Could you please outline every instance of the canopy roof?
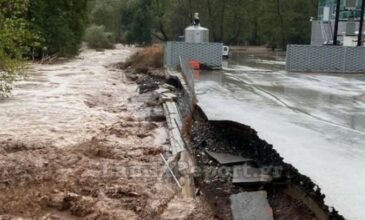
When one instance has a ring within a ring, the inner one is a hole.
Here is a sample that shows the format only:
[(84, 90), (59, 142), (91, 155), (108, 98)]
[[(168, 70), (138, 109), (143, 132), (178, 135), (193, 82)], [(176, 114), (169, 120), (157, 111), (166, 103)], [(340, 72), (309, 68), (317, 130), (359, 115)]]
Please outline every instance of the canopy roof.
[[(337, 1), (338, 0), (319, 0), (319, 5), (320, 7), (327, 6), (335, 5)], [(356, 8), (361, 8), (361, 0), (341, 0), (341, 6), (343, 7), (345, 6), (345, 2), (347, 1), (351, 1), (351, 2), (355, 1), (356, 3)]]

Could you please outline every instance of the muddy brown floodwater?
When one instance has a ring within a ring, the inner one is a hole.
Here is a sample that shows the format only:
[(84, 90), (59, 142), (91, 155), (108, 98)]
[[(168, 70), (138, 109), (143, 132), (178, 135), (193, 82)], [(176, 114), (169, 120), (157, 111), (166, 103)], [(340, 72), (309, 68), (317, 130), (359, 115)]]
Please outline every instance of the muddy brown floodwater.
[(136, 50), (118, 45), (116, 49), (99, 52), (85, 49), (78, 58), (65, 63), (50, 65), (31, 65), (28, 78), (17, 84), (12, 97), (0, 101), (0, 219), (178, 219), (201, 219), (209, 214), (201, 200), (178, 196), (175, 183), (165, 176), (165, 169), (159, 154), (168, 151), (169, 145), (167, 141), (166, 122), (152, 119), (151, 115), (162, 111), (161, 107), (155, 102), (151, 93), (139, 94), (137, 91), (138, 85), (127, 78), (122, 70), (114, 68), (113, 64), (124, 60)]

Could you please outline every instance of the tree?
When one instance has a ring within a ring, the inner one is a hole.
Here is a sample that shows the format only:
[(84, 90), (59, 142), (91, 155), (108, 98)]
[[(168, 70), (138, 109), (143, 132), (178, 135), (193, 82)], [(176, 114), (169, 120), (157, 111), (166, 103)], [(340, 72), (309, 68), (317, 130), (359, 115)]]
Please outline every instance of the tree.
[(41, 46), (41, 39), (36, 33), (32, 31), (30, 23), (25, 18), (29, 4), (28, 0), (14, 0), (10, 1), (6, 0), (0, 0), (0, 96), (8, 95), (12, 87), (12, 83), (24, 74), (24, 67), (23, 56), (26, 54), (30, 54), (33, 47)]
[(125, 39), (127, 43), (150, 44), (152, 40), (151, 31), (152, 33), (152, 20), (153, 18), (151, 12), (151, 0), (136, 0), (134, 1), (129, 1), (125, 8), (123, 8), (122, 15), (122, 29), (124, 32)]
[(285, 48), (287, 43), (308, 43), (310, 38), (310, 25), (309, 18), (316, 15), (318, 0), (294, 0), (290, 1), (280, 0), (202, 0), (198, 1), (188, 0), (93, 0), (92, 19), (93, 23), (105, 26), (107, 31), (113, 32), (117, 36), (121, 36), (122, 42), (133, 43), (138, 43), (149, 42), (152, 36), (156, 39), (162, 41), (174, 40), (179, 36), (183, 34), (185, 28), (191, 23), (194, 12), (199, 12), (203, 26), (209, 28), (211, 41), (218, 42), (223, 42), (227, 44), (236, 44), (265, 45), (275, 48)]
[(105, 31), (105, 27), (103, 26), (92, 25), (86, 30), (85, 37), (85, 41), (86, 41), (89, 48), (98, 49), (113, 49), (114, 47), (114, 43), (113, 34)]
[(68, 57), (76, 55), (78, 53), (88, 19), (88, 0), (31, 0), (30, 3), (28, 17), (32, 24), (34, 29), (39, 31), (45, 40), (45, 46), (42, 48), (38, 48), (38, 55), (44, 53), (52, 55), (55, 54), (59, 56), (63, 56)]
[(92, 5), (91, 12), (90, 21), (92, 25), (104, 26), (106, 31), (106, 32), (110, 32), (114, 34), (116, 43), (117, 42), (122, 42), (122, 28), (121, 30), (122, 24), (121, 25), (122, 20), (121, 16), (122, 8), (124, 7), (125, 1), (123, 0), (95, 0)]

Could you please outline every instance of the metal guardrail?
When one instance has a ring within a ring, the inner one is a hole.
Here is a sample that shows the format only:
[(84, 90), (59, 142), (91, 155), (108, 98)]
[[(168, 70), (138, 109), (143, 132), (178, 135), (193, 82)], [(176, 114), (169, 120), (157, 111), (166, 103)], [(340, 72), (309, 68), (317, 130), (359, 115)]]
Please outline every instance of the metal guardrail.
[(302, 45), (288, 45), (287, 49), (286, 66), (287, 71), (294, 72), (323, 72), (346, 73), (365, 73), (365, 47), (356, 47), (334, 46), (324, 46)]

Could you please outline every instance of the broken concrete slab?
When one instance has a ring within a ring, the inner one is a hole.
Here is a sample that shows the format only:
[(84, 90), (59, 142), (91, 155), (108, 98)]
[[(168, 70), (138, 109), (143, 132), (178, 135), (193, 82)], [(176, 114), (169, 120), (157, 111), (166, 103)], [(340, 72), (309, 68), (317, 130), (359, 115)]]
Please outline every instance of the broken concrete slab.
[(245, 192), (233, 195), (230, 197), (231, 203), (231, 208), (234, 220), (273, 220), (273, 213), (272, 209), (269, 204), (267, 198), (267, 192), (263, 191), (258, 191), (254, 192)]
[(206, 153), (213, 158), (222, 165), (227, 165), (242, 164), (244, 163), (253, 161), (252, 159), (246, 158), (239, 156), (229, 154), (221, 153), (217, 153), (210, 151), (206, 150)]
[(166, 93), (172, 92), (168, 89), (166, 88), (160, 88), (156, 90), (153, 92), (159, 95)]
[(166, 102), (167, 101), (175, 101), (177, 100), (177, 96), (175, 94), (171, 93), (164, 93), (160, 95), (162, 96), (161, 97), (162, 101)]
[(168, 89), (170, 91), (174, 91), (177, 89), (175, 87), (169, 84), (165, 84), (167, 83), (164, 84), (159, 87), (163, 89)]
[(180, 129), (182, 129), (177, 126), (182, 126), (182, 122), (181, 117), (177, 108), (176, 102), (168, 101), (163, 104), (163, 108), (165, 113), (166, 119), (168, 126), (169, 136), (171, 147), (171, 151), (173, 155), (179, 154), (180, 153), (186, 150), (184, 142), (180, 133)]
[(182, 129), (182, 121), (179, 110), (178, 109), (176, 102), (170, 101), (166, 101), (164, 104), (165, 107), (163, 108), (167, 111), (166, 113), (167, 117), (171, 119), (171, 121), (175, 126), (177, 122), (177, 124), (179, 129)]
[(272, 177), (265, 172), (261, 169), (260, 168), (256, 168), (246, 165), (242, 165), (238, 166), (234, 166), (233, 169), (233, 176), (232, 183), (235, 184), (252, 184), (263, 183), (267, 183), (272, 181)]

